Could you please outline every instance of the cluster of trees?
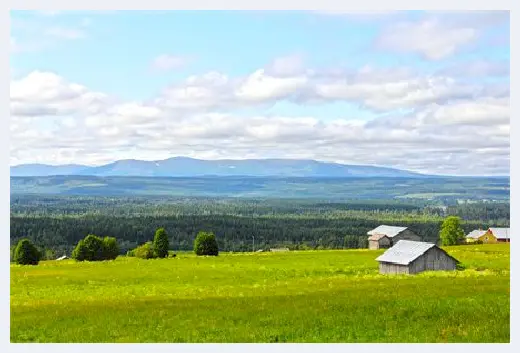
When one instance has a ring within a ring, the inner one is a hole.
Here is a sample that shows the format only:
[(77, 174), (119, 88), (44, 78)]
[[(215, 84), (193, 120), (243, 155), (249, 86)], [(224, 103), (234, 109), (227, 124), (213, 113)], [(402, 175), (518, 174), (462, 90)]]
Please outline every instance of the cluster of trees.
[(119, 249), (117, 241), (114, 237), (106, 237), (102, 238), (92, 234), (89, 234), (83, 239), (79, 241), (72, 253), (72, 258), (78, 261), (95, 261), (114, 260), (119, 254)]
[(168, 257), (169, 251), (169, 243), (168, 236), (164, 228), (158, 228), (155, 233), (154, 240), (146, 243), (134, 249), (127, 252), (128, 256), (136, 257), (144, 259), (159, 258), (163, 258)]
[[(78, 261), (103, 261), (116, 259), (119, 254), (119, 249), (116, 238), (110, 237), (106, 237), (102, 238), (92, 234), (88, 234), (85, 238), (80, 240), (72, 252), (72, 258)], [(153, 242), (148, 242), (128, 252), (127, 256), (137, 257), (142, 259), (161, 258), (166, 258), (169, 254), (169, 245), (168, 236), (163, 227), (156, 230)], [(42, 255), (35, 245), (27, 239), (21, 239), (13, 251), (12, 257), (15, 263), (22, 265), (37, 265), (41, 259)], [(200, 231), (197, 236), (194, 243), (194, 251), (197, 256), (217, 256), (219, 252), (218, 245), (215, 234), (211, 232)], [(177, 257), (174, 253), (172, 257)]]

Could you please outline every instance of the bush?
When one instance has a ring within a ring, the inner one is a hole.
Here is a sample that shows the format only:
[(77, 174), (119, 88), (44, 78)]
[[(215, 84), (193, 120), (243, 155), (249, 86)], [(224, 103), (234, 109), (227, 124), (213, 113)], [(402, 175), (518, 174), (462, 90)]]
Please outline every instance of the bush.
[(103, 258), (106, 260), (112, 260), (116, 259), (119, 254), (119, 248), (117, 242), (117, 240), (113, 237), (105, 237), (103, 240)]
[(153, 247), (151, 242), (147, 242), (133, 250), (134, 254), (135, 257), (143, 259), (151, 259), (155, 257), (154, 254)]
[(14, 251), (13, 259), (15, 263), (22, 265), (38, 265), (41, 255), (36, 247), (27, 239), (21, 239), (17, 245)]
[(199, 232), (194, 242), (194, 250), (196, 255), (201, 256), (218, 256), (218, 244), (215, 236), (213, 232)]
[(160, 258), (165, 258), (168, 256), (168, 252), (169, 246), (168, 236), (164, 228), (160, 228), (156, 231), (153, 244), (154, 256)]
[(461, 263), (457, 263), (456, 268), (456, 270), (462, 271), (466, 269), (466, 266), (465, 265)]
[(78, 261), (94, 261), (113, 260), (118, 256), (119, 250), (116, 239), (112, 237), (101, 238), (95, 235), (90, 234), (84, 239), (80, 240), (72, 253), (72, 258)]
[(81, 239), (73, 250), (71, 255), (73, 259), (75, 259), (77, 261), (83, 261), (87, 260), (87, 250), (83, 239)]
[(128, 250), (126, 254), (126, 256), (131, 257), (135, 257), (135, 249), (131, 249), (133, 250)]

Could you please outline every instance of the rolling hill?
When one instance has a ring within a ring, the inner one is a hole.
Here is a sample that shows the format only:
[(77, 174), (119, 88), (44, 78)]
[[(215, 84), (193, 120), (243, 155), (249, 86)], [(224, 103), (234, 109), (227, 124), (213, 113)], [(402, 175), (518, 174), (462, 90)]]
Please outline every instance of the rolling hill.
[(204, 160), (182, 157), (175, 157), (170, 159), (154, 161), (128, 160), (121, 160), (101, 166), (91, 167), (77, 164), (55, 166), (40, 164), (24, 164), (11, 167), (10, 172), (11, 177), (22, 176), (40, 176), (71, 175), (94, 176), (136, 176), (159, 177), (189, 177), (212, 176), (243, 176), (266, 177), (408, 177), (420, 177), (425, 176), (417, 173), (392, 168), (357, 165), (347, 165), (309, 160), (273, 159), (223, 160)]

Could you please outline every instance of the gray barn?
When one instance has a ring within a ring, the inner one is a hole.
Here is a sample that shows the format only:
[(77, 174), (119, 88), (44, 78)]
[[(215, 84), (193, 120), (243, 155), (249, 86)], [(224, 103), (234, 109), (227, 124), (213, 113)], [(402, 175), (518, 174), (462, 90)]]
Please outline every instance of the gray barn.
[(381, 225), (376, 228), (368, 232), (367, 235), (369, 235), (368, 240), (368, 245), (369, 249), (373, 249), (388, 248), (395, 244), (400, 240), (408, 240), (419, 241), (422, 239), (409, 229), (406, 227), (391, 226), (385, 225)]
[(413, 274), (425, 271), (442, 270), (444, 271), (455, 270), (457, 265), (458, 261), (436, 245), (432, 243), (421, 242), (405, 240), (401, 240), (376, 259), (379, 263), (379, 272), (382, 274)]

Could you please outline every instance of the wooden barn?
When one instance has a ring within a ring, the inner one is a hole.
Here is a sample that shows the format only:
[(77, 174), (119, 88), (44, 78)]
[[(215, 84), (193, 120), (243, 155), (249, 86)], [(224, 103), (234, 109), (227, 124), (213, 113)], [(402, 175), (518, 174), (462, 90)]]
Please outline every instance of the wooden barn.
[(478, 229), (479, 230), (474, 230), (467, 234), (466, 237), (466, 242), (468, 243), (472, 243), (478, 241), (482, 241), (483, 243), (483, 237), (486, 233), (486, 230)]
[(401, 240), (376, 259), (379, 263), (379, 272), (382, 274), (415, 274), (424, 271), (429, 271), (440, 270), (444, 271), (455, 270), (457, 265), (458, 261), (436, 245), (432, 243), (405, 240)]
[(407, 227), (402, 227), (383, 225), (381, 225), (376, 228), (372, 230), (367, 233), (368, 237), (368, 245), (369, 249), (374, 249), (389, 248), (400, 240), (406, 240), (419, 241), (422, 239)]
[(507, 242), (510, 242), (510, 228), (489, 228), (485, 235), (484, 234), (485, 243)]
[(510, 228), (500, 228), (494, 227), (487, 230), (475, 230), (469, 233), (466, 237), (466, 242), (474, 242), (479, 241), (486, 244), (493, 244), (503, 242), (510, 242)]

